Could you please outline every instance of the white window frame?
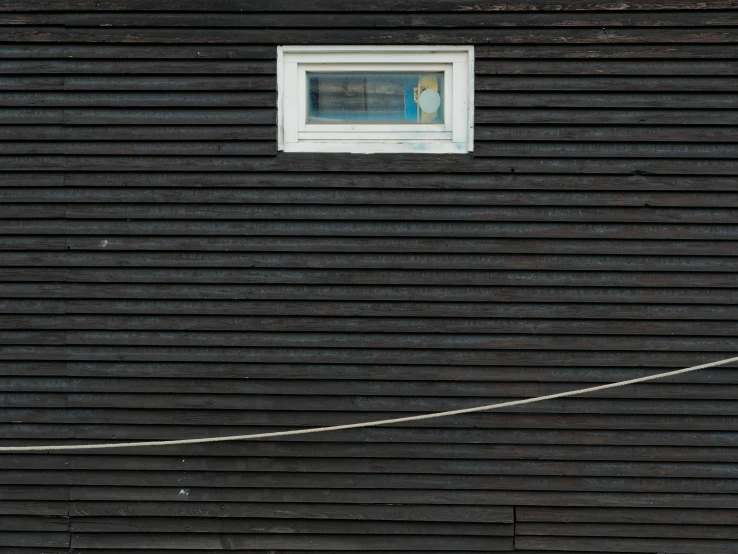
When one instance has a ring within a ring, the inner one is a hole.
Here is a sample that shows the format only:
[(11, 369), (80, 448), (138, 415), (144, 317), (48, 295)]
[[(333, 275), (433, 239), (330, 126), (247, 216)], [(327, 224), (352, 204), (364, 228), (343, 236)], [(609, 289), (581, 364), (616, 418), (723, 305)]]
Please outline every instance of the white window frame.
[[(467, 153), (473, 151), (474, 135), (474, 50), (472, 46), (414, 46), (279, 46), (277, 53), (278, 110), (278, 149), (287, 152), (383, 153)], [(307, 75), (309, 71), (332, 72), (360, 71), (391, 72), (444, 72), (443, 106), (444, 120), (443, 124), (385, 124), (367, 123), (345, 124), (307, 124)]]

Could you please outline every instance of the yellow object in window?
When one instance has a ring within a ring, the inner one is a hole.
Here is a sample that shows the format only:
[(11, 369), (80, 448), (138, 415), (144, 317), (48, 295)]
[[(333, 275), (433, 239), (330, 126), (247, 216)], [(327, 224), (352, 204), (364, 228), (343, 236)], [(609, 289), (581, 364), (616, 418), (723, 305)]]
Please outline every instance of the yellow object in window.
[(418, 111), (418, 120), (425, 123), (433, 122), (437, 118), (440, 107), (441, 100), (439, 88), (439, 81), (437, 76), (432, 74), (429, 74), (420, 76), (417, 88), (414, 95)]

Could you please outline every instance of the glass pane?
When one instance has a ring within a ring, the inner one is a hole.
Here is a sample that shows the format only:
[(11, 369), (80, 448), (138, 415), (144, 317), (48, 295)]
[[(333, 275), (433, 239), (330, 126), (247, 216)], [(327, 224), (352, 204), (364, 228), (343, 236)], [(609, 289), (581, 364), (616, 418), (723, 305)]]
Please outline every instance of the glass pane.
[(313, 124), (324, 123), (334, 124), (347, 123), (388, 123), (399, 124), (416, 123), (420, 124), (443, 123), (443, 73), (307, 73), (308, 98), (307, 103), (307, 123)]

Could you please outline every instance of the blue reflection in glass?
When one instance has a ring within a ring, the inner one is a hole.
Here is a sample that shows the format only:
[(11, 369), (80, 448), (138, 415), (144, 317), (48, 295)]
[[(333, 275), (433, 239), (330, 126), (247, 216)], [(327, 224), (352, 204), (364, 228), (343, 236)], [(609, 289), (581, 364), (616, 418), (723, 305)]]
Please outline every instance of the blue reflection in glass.
[(307, 101), (307, 123), (314, 124), (368, 123), (421, 124), (434, 124), (443, 123), (443, 73), (307, 73), (308, 96)]

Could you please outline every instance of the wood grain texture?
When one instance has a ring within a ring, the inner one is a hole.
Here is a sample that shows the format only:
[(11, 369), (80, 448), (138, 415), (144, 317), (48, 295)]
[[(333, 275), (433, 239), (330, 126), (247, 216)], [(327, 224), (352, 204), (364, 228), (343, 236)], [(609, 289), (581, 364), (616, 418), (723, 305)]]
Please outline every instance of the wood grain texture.
[[(421, 6), (410, 0), (395, 1), (383, 0), (367, 4), (358, 0), (347, 1), (333, 0), (317, 0), (305, 11), (326, 12), (344, 11), (350, 12), (399, 11), (419, 12), (430, 11), (508, 11), (579, 11), (611, 10), (624, 11), (651, 10), (700, 10), (706, 8), (703, 2), (668, 0), (655, 0), (623, 2), (610, 0), (577, 0), (536, 2), (488, 0), (471, 2), (466, 0), (432, 0)], [(181, 10), (211, 12), (225, 11), (230, 12), (295, 11), (303, 5), (297, 0), (260, 1), (242, 0), (216, 0), (206, 7), (194, 0), (170, 0), (163, 4), (154, 6), (142, 0), (112, 0), (103, 7), (93, 0), (68, 0), (60, 1), (42, 0), (31, 3), (26, 0), (3, 0), (1, 7), (9, 11), (117, 11), (177, 11)], [(735, 0), (717, 0), (710, 5), (714, 9), (732, 9), (738, 7)]]
[(0, 17), (0, 25), (64, 25), (72, 27), (200, 27), (245, 28), (275, 27), (304, 28), (326, 27), (353, 28), (402, 28), (406, 27), (435, 28), (483, 28), (527, 26), (532, 27), (632, 27), (672, 27), (735, 26), (738, 21), (733, 11), (665, 11), (653, 13), (632, 13), (626, 18), (619, 13), (598, 13), (578, 14), (569, 12), (516, 14), (493, 13), (467, 11), (460, 13), (341, 13), (272, 13), (256, 12), (208, 13), (206, 20), (199, 13), (128, 13), (124, 12), (110, 13), (36, 13), (10, 14)]
[[(675, 0), (374, 0), (210, 0), (108, 0), (0, 0), (0, 446), (88, 443), (236, 435), (389, 418), (573, 390), (735, 356), (738, 351), (738, 93), (738, 2)], [(738, 553), (738, 372), (725, 367), (565, 400), (394, 426), (257, 441), (61, 453), (8, 454), (0, 458), (0, 550), (3, 554), (340, 553), (474, 552), (540, 554)], [(277, 44), (451, 44), (476, 46), (476, 145), (470, 156), (280, 154), (276, 150)]]

